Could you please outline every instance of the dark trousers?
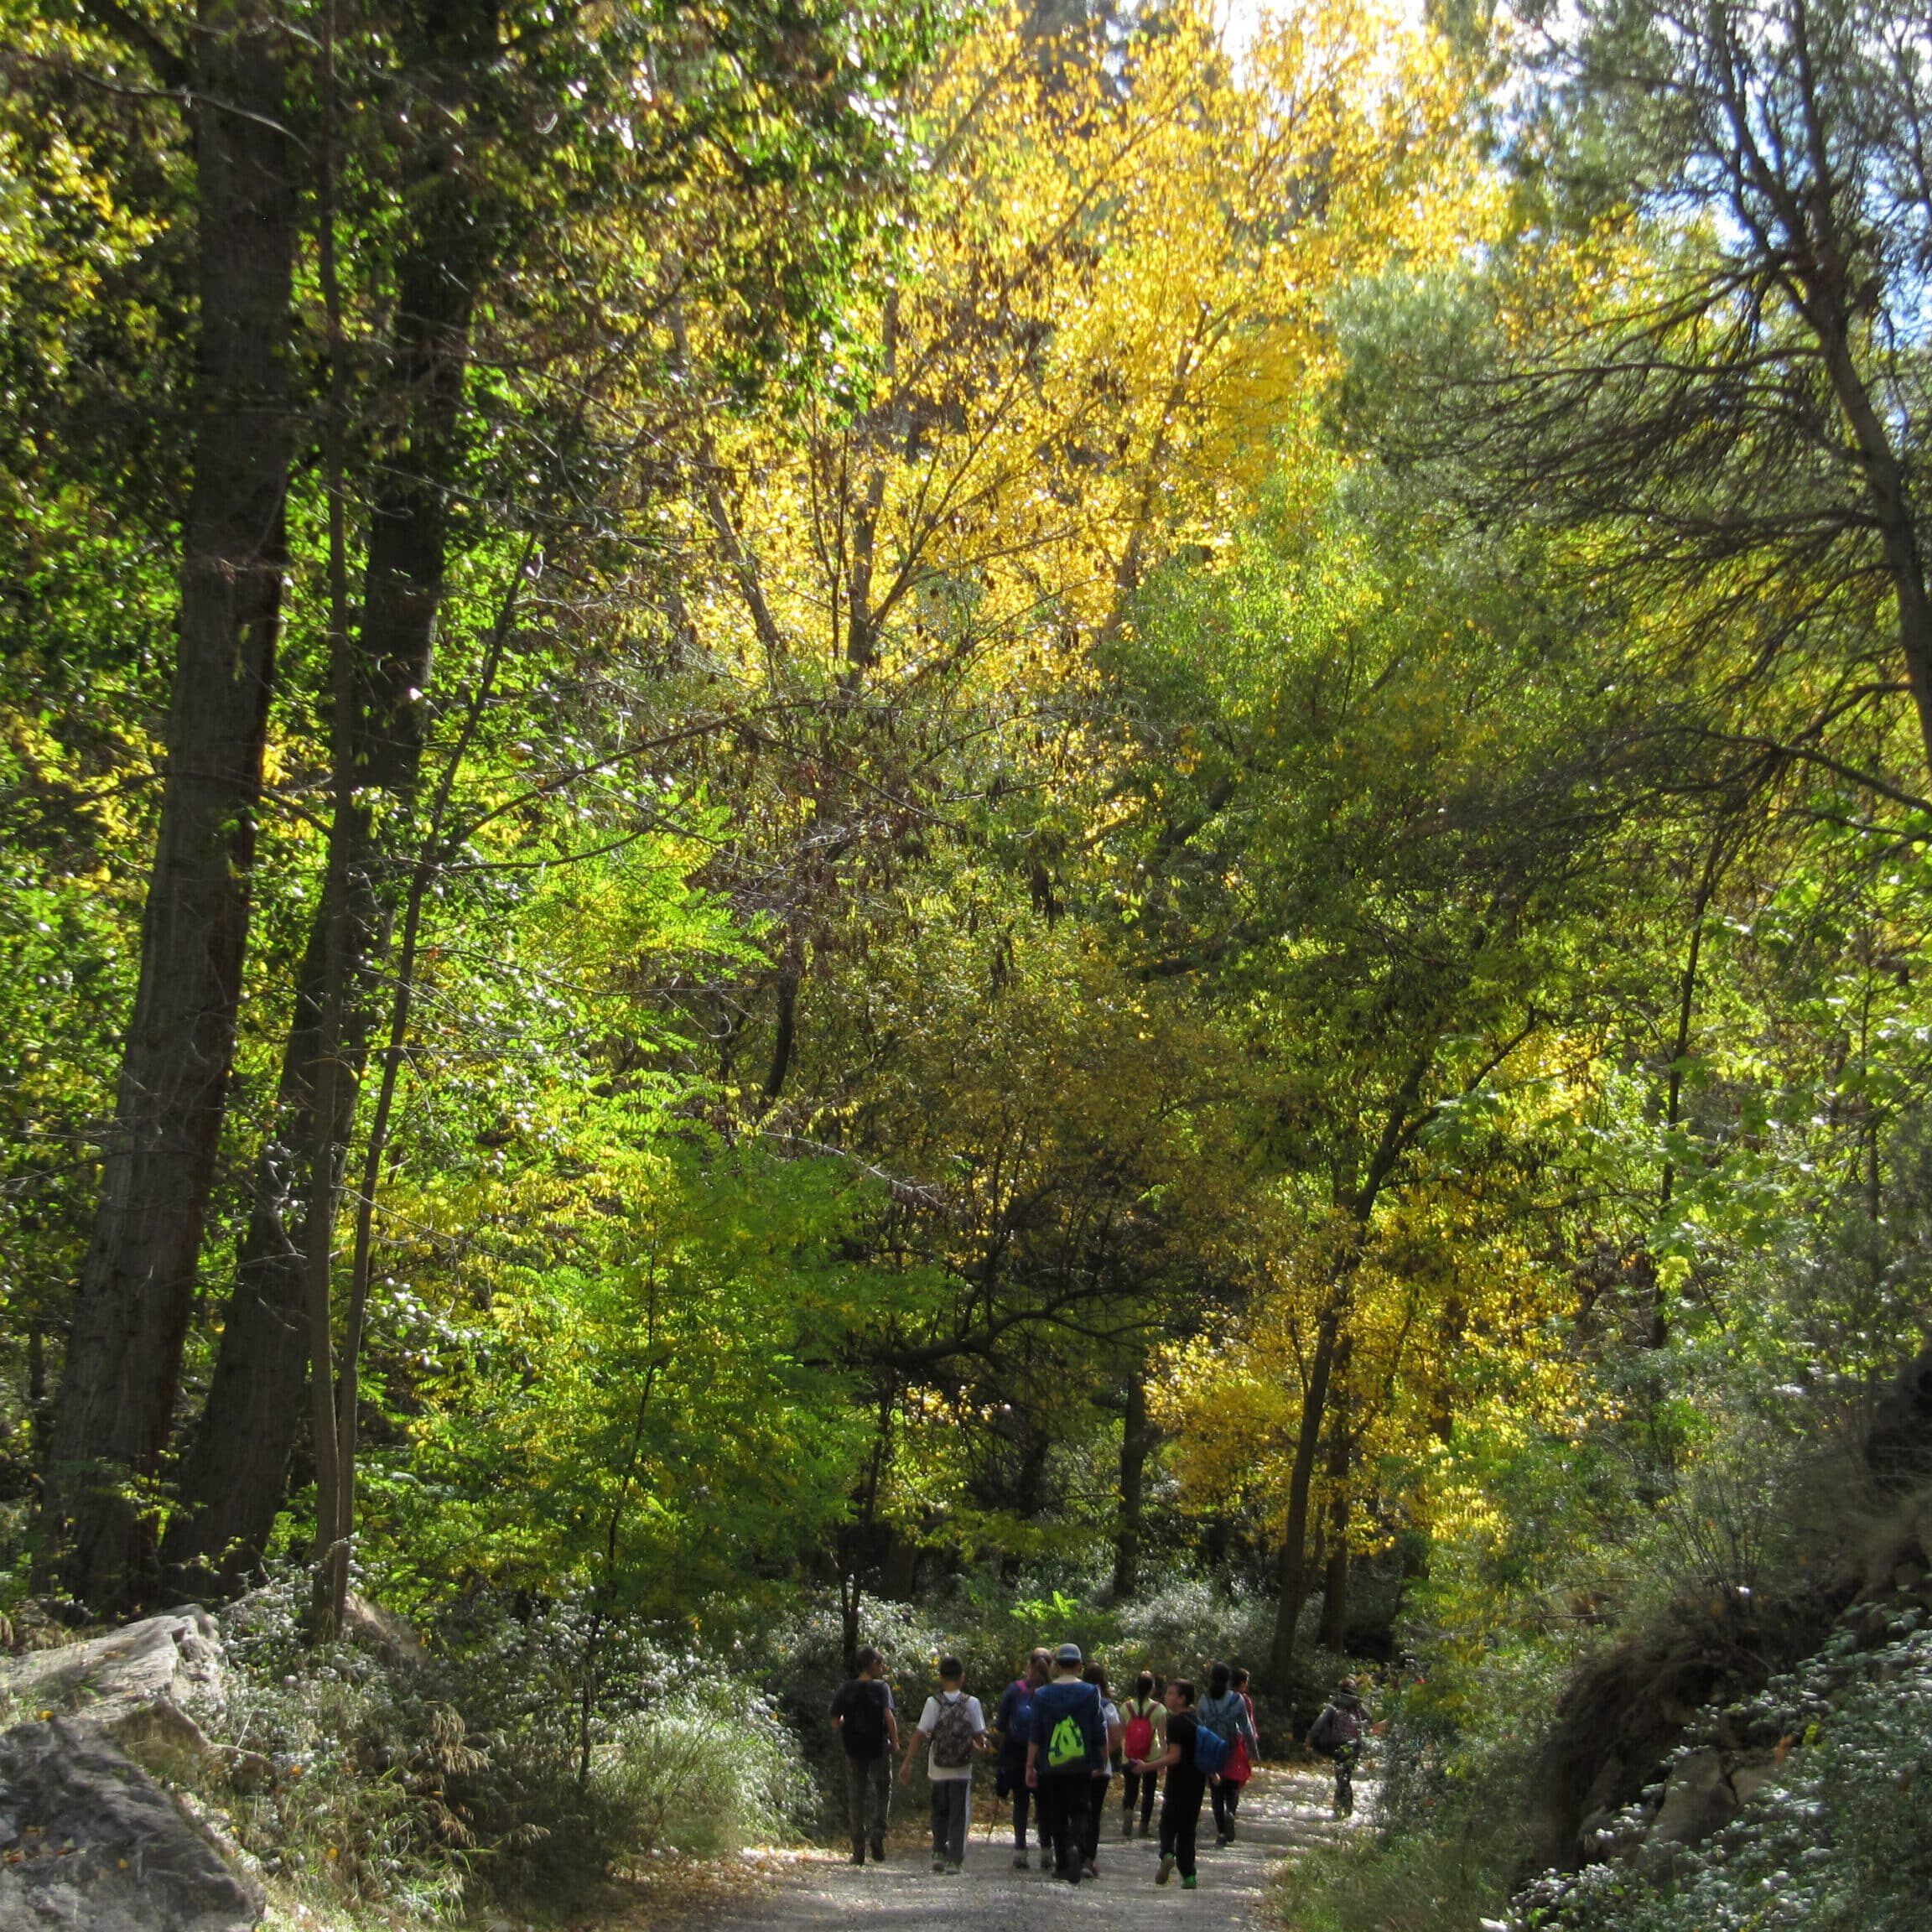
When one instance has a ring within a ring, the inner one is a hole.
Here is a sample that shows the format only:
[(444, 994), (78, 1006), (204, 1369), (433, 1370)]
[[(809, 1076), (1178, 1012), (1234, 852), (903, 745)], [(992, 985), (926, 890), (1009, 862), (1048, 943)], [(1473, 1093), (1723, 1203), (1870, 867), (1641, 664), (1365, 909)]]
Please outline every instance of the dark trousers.
[(1351, 1815), (1353, 1809), (1353, 1771), (1359, 1758), (1360, 1748), (1358, 1743), (1347, 1743), (1337, 1748), (1333, 1753), (1336, 1780), (1335, 1810), (1338, 1815)]
[[(1037, 1815), (1037, 1808), (1033, 1802), (1033, 1790), (1026, 1784), (1024, 1758), (1014, 1763), (1003, 1762), (998, 1766), (995, 1784), (995, 1800), (1010, 1795), (1013, 1806), (1014, 1849), (1022, 1852), (1026, 1851), (1029, 1818)], [(1043, 1851), (1046, 1843), (1042, 1820), (1040, 1828), (1040, 1842)]]
[(1129, 1770), (1124, 1774), (1124, 1817), (1130, 1824), (1138, 1804), (1141, 1827), (1144, 1833), (1153, 1813), (1159, 1780), (1158, 1772), (1141, 1774)]
[(1093, 1780), (1081, 1834), (1080, 1855), (1085, 1863), (1091, 1864), (1097, 1861), (1099, 1838), (1103, 1818), (1107, 1806), (1110, 1779)]
[(969, 1779), (932, 1779), (930, 1810), (933, 1857), (959, 1867), (963, 1862), (970, 1815), (971, 1782)]
[(1218, 1838), (1232, 1835), (1239, 1804), (1242, 1786), (1223, 1780), (1215, 1780), (1210, 1787), (1212, 1809)]
[(1078, 1882), (1093, 1779), (1084, 1768), (1074, 1774), (1041, 1775), (1036, 1792), (1043, 1846), (1052, 1846), (1054, 1870)]
[(850, 1836), (854, 1854), (861, 1852), (867, 1837), (868, 1794), (870, 1797), (870, 1837), (875, 1857), (883, 1857), (892, 1784), (892, 1761), (889, 1753), (873, 1758), (846, 1757), (846, 1787)]
[(1185, 1771), (1177, 1764), (1168, 1768), (1160, 1822), (1160, 1850), (1162, 1857), (1173, 1856), (1183, 1878), (1196, 1874), (1196, 1839), (1206, 1779), (1197, 1771)]

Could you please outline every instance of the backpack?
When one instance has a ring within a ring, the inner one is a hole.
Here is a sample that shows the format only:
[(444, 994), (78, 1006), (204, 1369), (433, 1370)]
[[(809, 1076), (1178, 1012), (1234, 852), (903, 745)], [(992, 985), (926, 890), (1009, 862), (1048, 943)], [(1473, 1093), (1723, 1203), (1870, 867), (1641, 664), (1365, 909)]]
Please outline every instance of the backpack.
[(1057, 1721), (1046, 1743), (1046, 1756), (1049, 1769), (1063, 1770), (1075, 1764), (1084, 1763), (1088, 1755), (1088, 1747), (1084, 1732), (1077, 1716), (1070, 1711)]
[(1155, 1730), (1150, 1713), (1151, 1706), (1142, 1706), (1137, 1702), (1128, 1706), (1131, 1714), (1124, 1729), (1124, 1747), (1127, 1758), (1131, 1762), (1145, 1761), (1151, 1751), (1155, 1737)]
[(1320, 1754), (1332, 1755), (1345, 1746), (1356, 1742), (1362, 1734), (1362, 1721), (1358, 1713), (1331, 1704), (1326, 1705), (1311, 1727), (1307, 1738), (1308, 1746)]
[(1337, 1727), (1340, 1714), (1332, 1704), (1325, 1706), (1314, 1722), (1307, 1736), (1306, 1743), (1311, 1750), (1324, 1755), (1331, 1753), (1337, 1746)]
[(1023, 1750), (1031, 1740), (1033, 1718), (1032, 1685), (1026, 1678), (1015, 1680), (1011, 1689), (1019, 1694), (1011, 1705), (1009, 1724), (1003, 1736), (1003, 1747), (1006, 1751)]
[(1220, 1774), (1228, 1764), (1232, 1748), (1228, 1740), (1205, 1725), (1197, 1722), (1194, 1765), (1203, 1775), (1214, 1776)]
[(844, 1716), (844, 1734), (849, 1754), (860, 1757), (875, 1757), (887, 1750), (887, 1734), (885, 1719), (890, 1693), (883, 1681), (854, 1679), (840, 1694), (839, 1706)]
[(943, 1768), (958, 1768), (971, 1763), (974, 1734), (968, 1700), (963, 1694), (948, 1701), (942, 1698), (929, 1742), (931, 1763)]

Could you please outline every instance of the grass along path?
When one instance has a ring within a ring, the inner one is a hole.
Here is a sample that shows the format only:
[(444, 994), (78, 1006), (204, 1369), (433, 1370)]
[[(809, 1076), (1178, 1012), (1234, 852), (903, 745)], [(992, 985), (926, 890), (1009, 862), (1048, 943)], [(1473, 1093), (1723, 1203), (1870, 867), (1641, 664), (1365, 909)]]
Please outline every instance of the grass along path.
[[(1256, 1924), (1274, 1871), (1284, 1859), (1349, 1829), (1328, 1817), (1332, 1779), (1325, 1771), (1263, 1768), (1243, 1799), (1239, 1836), (1232, 1847), (1213, 1848), (1211, 1815), (1203, 1805), (1199, 1888), (1185, 1892), (1176, 1880), (1160, 1889), (1152, 1883), (1158, 1862), (1155, 1839), (1121, 1841), (1118, 1802), (1109, 1808), (1098, 1853), (1099, 1879), (1067, 1888), (1036, 1868), (1012, 1870), (1010, 1812), (1002, 1805), (989, 1838), (990, 1779), (975, 1793), (975, 1816), (963, 1873), (955, 1877), (930, 1872), (930, 1839), (907, 1820), (896, 1825), (887, 1862), (854, 1868), (841, 1852), (807, 1853), (769, 1892), (712, 1922), (723, 1932), (771, 1932), (774, 1928), (852, 1927), (855, 1932), (953, 1932), (963, 1924), (998, 1932), (1060, 1932), (1065, 1928), (1179, 1924), (1228, 1932)], [(1362, 1812), (1373, 1804), (1373, 1786), (1358, 1779)]]

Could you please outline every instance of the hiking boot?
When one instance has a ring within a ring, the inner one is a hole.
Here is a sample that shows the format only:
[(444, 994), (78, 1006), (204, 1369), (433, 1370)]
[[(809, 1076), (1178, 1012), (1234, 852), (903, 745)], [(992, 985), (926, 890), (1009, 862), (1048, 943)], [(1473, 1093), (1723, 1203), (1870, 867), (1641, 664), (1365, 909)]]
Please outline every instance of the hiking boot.
[(1231, 1819), (1227, 1825), (1224, 1834), (1223, 1842), (1230, 1845), (1236, 1841), (1236, 1823)]
[(886, 1857), (886, 1849), (883, 1837), (875, 1836), (870, 1840), (870, 1855), (875, 1862), (883, 1862)]
[(943, 1855), (935, 1855), (931, 1861), (931, 1870), (935, 1874), (943, 1874), (951, 1868), (949, 1861)]
[(1024, 1847), (1015, 1852), (1012, 1862), (1012, 1869), (1024, 1871), (1031, 1869), (1031, 1862), (1029, 1852)]
[(1149, 1820), (1143, 1819), (1138, 1821), (1135, 1836), (1144, 1840), (1150, 1836), (1150, 1828)]
[(1082, 1868), (1086, 1877), (1092, 1879), (1097, 1880), (1099, 1876), (1097, 1867), (1097, 1861), (1087, 1860)]
[(862, 1866), (865, 1862), (865, 1848), (863, 1843), (854, 1846), (849, 1862), (855, 1866)]
[(1193, 1889), (1197, 1888), (1197, 1877), (1191, 1874), (1182, 1877), (1181, 1883), (1184, 1889)]
[(1169, 1883), (1174, 1871), (1175, 1859), (1173, 1854), (1163, 1854), (1156, 1877), (1156, 1883), (1164, 1885)]

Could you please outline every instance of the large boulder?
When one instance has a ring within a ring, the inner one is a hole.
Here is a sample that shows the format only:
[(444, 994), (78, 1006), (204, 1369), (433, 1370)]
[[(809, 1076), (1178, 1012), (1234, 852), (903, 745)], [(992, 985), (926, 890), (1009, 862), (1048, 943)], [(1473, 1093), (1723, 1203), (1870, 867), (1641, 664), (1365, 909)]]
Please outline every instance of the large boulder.
[(192, 1606), (143, 1620), (91, 1640), (34, 1652), (0, 1664), (0, 1691), (12, 1697), (21, 1712), (37, 1715), (84, 1714), (96, 1727), (111, 1727), (164, 1699), (190, 1719), (200, 1720), (219, 1713), (224, 1702), (222, 1658), (217, 1626), (203, 1609)]
[(1661, 1805), (1649, 1830), (1649, 1843), (1691, 1846), (1700, 1844), (1726, 1826), (1739, 1810), (1739, 1800), (1727, 1775), (1722, 1755), (1716, 1748), (1706, 1747), (1688, 1752), (1677, 1759), (1671, 1770)]
[(222, 1658), (216, 1627), (203, 1610), (190, 1607), (76, 1644), (0, 1661), (0, 1691), (27, 1720), (0, 1737), (0, 1932), (238, 1932), (256, 1924), (262, 1909), (258, 1888), (236, 1872), (195, 1820), (149, 1775), (150, 1769), (185, 1782), (239, 1754), (211, 1747), (200, 1726), (224, 1707)]
[(238, 1875), (164, 1791), (100, 1730), (73, 1717), (24, 1723), (0, 1737), (0, 1925), (8, 1932), (247, 1932), (259, 1919), (263, 1902), (255, 1885)]

